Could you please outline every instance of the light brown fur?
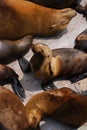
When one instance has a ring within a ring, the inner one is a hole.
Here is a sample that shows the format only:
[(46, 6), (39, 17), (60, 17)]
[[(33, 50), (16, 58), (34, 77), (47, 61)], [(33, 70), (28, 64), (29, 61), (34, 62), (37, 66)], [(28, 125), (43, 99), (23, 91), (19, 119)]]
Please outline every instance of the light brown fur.
[(62, 88), (60, 89), (52, 90), (39, 93), (32, 97), (26, 105), (26, 113), (28, 121), (34, 127), (35, 127), (39, 124), (41, 120), (44, 116), (48, 116), (53, 117), (53, 118), (66, 124), (71, 126), (78, 127), (82, 125), (83, 123), (87, 121), (87, 98), (86, 96), (82, 96), (76, 93), (72, 90), (68, 88)]
[(63, 31), (67, 26), (69, 22), (76, 14), (77, 13), (73, 10), (69, 8), (61, 10), (51, 9), (43, 7), (28, 1), (18, 0), (0, 0), (0, 40), (1, 38), (6, 39), (14, 39), (14, 40), (28, 34), (31, 34), (41, 36), (50, 36), (58, 33), (59, 32)]
[(18, 40), (13, 41), (11, 40), (0, 40), (0, 63), (3, 64), (7, 64), (25, 55), (29, 50), (33, 40), (33, 37), (28, 35), (26, 35), (26, 36)]

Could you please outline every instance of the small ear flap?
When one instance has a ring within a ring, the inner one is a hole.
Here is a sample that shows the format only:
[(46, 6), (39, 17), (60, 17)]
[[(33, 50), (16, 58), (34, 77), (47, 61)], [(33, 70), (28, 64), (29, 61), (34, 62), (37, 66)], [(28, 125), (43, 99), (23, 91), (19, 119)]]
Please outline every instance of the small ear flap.
[(56, 24), (52, 25), (49, 29), (50, 30), (55, 28), (56, 26)]
[(58, 27), (58, 25), (65, 25), (69, 22), (68, 21), (67, 19), (61, 19), (58, 24), (54, 24), (51, 26), (50, 26), (49, 30), (50, 30), (54, 29)]

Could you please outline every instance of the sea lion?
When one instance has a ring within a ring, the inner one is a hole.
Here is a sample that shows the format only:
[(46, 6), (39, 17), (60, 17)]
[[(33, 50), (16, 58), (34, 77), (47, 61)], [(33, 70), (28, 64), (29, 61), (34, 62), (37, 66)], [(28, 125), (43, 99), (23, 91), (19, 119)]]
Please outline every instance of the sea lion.
[(23, 72), (25, 72), (27, 67), (28, 68), (29, 68), (28, 63), (28, 61), (24, 58), (23, 57), (29, 50), (32, 43), (33, 36), (30, 36), (28, 35), (18, 40), (13, 41), (11, 40), (0, 40), (0, 81), (0, 85), (10, 84), (9, 83), (12, 85), (12, 88), (17, 95), (23, 100), (25, 97), (25, 92), (19, 80), (18, 79), (19, 76), (18, 76), (14, 70), (9, 67), (5, 66), (6, 65), (1, 65), (2, 64), (8, 64), (13, 61), (17, 59), (18, 59), (20, 66)]
[(21, 101), (14, 93), (9, 90), (5, 88), (0, 87), (0, 130), (30, 130), (29, 127), (25, 112), (25, 108)]
[(69, 8), (70, 7), (74, 9), (78, 12), (81, 13), (87, 18), (87, 4), (84, 6), (80, 5), (80, 2), (83, 0), (27, 0), (33, 2), (46, 7), (57, 9)]
[(53, 90), (52, 90), (41, 92), (37, 94), (32, 97), (31, 98), (28, 102), (25, 107), (26, 107), (26, 112), (27, 118), (29, 123), (31, 123), (33, 127), (36, 127), (40, 122), (43, 117), (48, 116), (49, 116), (60, 121), (65, 124), (68, 125), (75, 127), (79, 127), (80, 126), (87, 121), (87, 96), (83, 96), (78, 94), (74, 91), (68, 88), (66, 88), (62, 87), (64, 88)]
[(17, 59), (19, 59), (25, 55), (29, 50), (33, 40), (33, 36), (27, 35), (28, 36), (24, 36), (23, 38), (17, 40), (11, 41), (13, 40), (0, 40), (0, 64), (8, 64), (13, 61)]
[(11, 84), (13, 91), (14, 89), (15, 94), (16, 94), (23, 100), (25, 97), (25, 92), (19, 80), (18, 79), (19, 76), (17, 74), (14, 70), (9, 67), (5, 65), (1, 65), (0, 63), (0, 85), (2, 85), (2, 86), (6, 84)]
[[(44, 81), (43, 83), (45, 86), (45, 81), (46, 83), (55, 79), (60, 79), (60, 77), (65, 79), (69, 79), (71, 82), (75, 82), (87, 76), (87, 73), (84, 72), (87, 72), (87, 54), (78, 50), (70, 48), (62, 48), (51, 50), (47, 45), (38, 43), (39, 44), (33, 44), (31, 47), (34, 54), (31, 58), (30, 61), (31, 70), (34, 72), (35, 76)], [(85, 73), (84, 77), (80, 76), (82, 75), (79, 75), (83, 73)], [(44, 85), (43, 88), (44, 90)]]
[(86, 29), (78, 35), (75, 40), (75, 44), (74, 48), (82, 51), (87, 52), (87, 29)]
[(28, 71), (25, 69), (30, 67), (26, 66), (28, 65), (28, 61), (24, 58), (24, 56), (29, 50), (33, 40), (33, 36), (28, 35), (21, 38), (22, 39), (14, 40), (0, 40), (0, 64), (8, 64), (15, 60), (18, 60), (20, 66), (23, 72), (24, 72)]
[(0, 39), (10, 39), (14, 40), (24, 36), (28, 34), (40, 36), (51, 36), (57, 34), (62, 31), (65, 30), (68, 24), (73, 17), (76, 16), (76, 11), (73, 11), (75, 10), (69, 8), (60, 10), (46, 8), (31, 2), (22, 0), (1, 0), (0, 5)]

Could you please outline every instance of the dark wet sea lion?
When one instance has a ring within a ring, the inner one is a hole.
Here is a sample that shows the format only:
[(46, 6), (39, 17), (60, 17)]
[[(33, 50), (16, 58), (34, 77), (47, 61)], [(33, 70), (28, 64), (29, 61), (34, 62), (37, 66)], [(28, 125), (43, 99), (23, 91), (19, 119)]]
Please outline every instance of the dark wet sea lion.
[(13, 91), (14, 89), (15, 94), (16, 94), (23, 100), (25, 97), (25, 92), (19, 80), (18, 79), (19, 76), (18, 76), (14, 70), (7, 66), (3, 65), (0, 64), (0, 85), (2, 85), (2, 86), (6, 84), (11, 84)]
[(24, 56), (29, 50), (32, 43), (33, 37), (34, 36), (30, 36), (29, 35), (25, 36), (22, 38), (18, 40), (13, 41), (11, 40), (0, 40), (0, 64), (7, 64), (11, 62)]
[(26, 105), (26, 113), (28, 120), (28, 122), (32, 124), (35, 127), (39, 124), (42, 118), (46, 116), (49, 116), (55, 119), (56, 119), (61, 122), (74, 127), (78, 127), (80, 126), (87, 121), (87, 96), (83, 96), (78, 94), (74, 91), (68, 88), (60, 88), (62, 89), (51, 90), (43, 92), (41, 92), (37, 94), (32, 97), (31, 98)]
[(30, 130), (29, 127), (25, 112), (25, 108), (21, 101), (14, 93), (9, 90), (5, 88), (0, 87), (0, 130)]
[(41, 5), (52, 8), (61, 9), (71, 7), (75, 2), (76, 4), (77, 0), (26, 0), (29, 1), (34, 2)]
[(18, 79), (19, 76), (18, 76), (14, 70), (9, 67), (5, 66), (6, 65), (1, 65), (2, 64), (8, 64), (13, 61), (17, 59), (18, 59), (20, 66), (23, 71), (26, 71), (27, 66), (29, 69), (28, 65), (28, 61), (24, 58), (23, 57), (29, 50), (32, 43), (33, 36), (30, 36), (28, 35), (18, 40), (13, 41), (9, 40), (0, 40), (0, 80), (0, 85), (11, 84), (12, 86), (12, 88), (17, 95), (23, 100), (25, 97), (25, 92), (19, 80)]
[(75, 44), (74, 48), (82, 51), (87, 52), (87, 29), (86, 29), (78, 35), (75, 40)]
[(74, 9), (78, 12), (84, 14), (84, 15), (87, 19), (87, 5), (84, 6), (80, 5), (80, 2), (83, 0), (27, 0), (33, 2), (46, 7), (58, 9), (69, 8), (70, 7)]
[[(77, 50), (70, 48), (63, 48), (51, 50), (47, 45), (38, 43), (38, 44), (31, 45), (33, 46), (31, 47), (33, 52), (34, 52), (34, 54), (31, 59), (30, 62), (31, 69), (34, 73), (36, 76), (37, 77), (42, 80), (47, 82), (50, 81), (54, 80), (55, 78), (58, 79), (61, 77), (61, 78), (68, 79), (73, 82), (75, 82), (81, 78), (83, 77), (76, 77), (80, 74), (87, 72), (87, 54), (78, 50)], [(74, 80), (72, 79), (75, 78)], [(87, 77), (87, 74), (86, 75)]]
[(76, 12), (74, 10), (69, 8), (60, 10), (46, 8), (31, 2), (22, 0), (1, 0), (0, 5), (0, 39), (10, 39), (14, 40), (24, 36), (28, 34), (30, 34), (40, 36), (51, 36), (57, 34), (62, 31), (65, 30), (69, 22), (76, 14)]
[(33, 40), (33, 36), (27, 35), (28, 36), (24, 36), (23, 38), (16, 40), (0, 40), (0, 64), (8, 64), (13, 61), (16, 60), (18, 60), (20, 66), (23, 72), (24, 72), (28, 71), (25, 69), (28, 68), (27, 64), (28, 66), (28, 62), (24, 57), (24, 56), (29, 50)]

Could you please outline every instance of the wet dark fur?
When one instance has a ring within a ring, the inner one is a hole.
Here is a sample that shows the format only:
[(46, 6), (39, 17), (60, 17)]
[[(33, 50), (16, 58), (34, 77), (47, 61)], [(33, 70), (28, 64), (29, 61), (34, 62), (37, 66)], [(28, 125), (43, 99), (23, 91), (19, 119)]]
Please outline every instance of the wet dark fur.
[(0, 86), (0, 130), (30, 130), (29, 127), (26, 116), (25, 115), (25, 110), (24, 106), (20, 100), (14, 93), (9, 90), (5, 88), (1, 88)]
[[(87, 52), (87, 29), (86, 29), (78, 35), (75, 40), (75, 44), (74, 48), (82, 51)], [(84, 38), (84, 36), (85, 36), (85, 37)]]
[(74, 9), (78, 12), (83, 14), (86, 18), (87, 20), (87, 3), (84, 7), (80, 5), (80, 2), (83, 0), (27, 0), (41, 5), (42, 5), (46, 7), (58, 9), (69, 8), (70, 7)]

